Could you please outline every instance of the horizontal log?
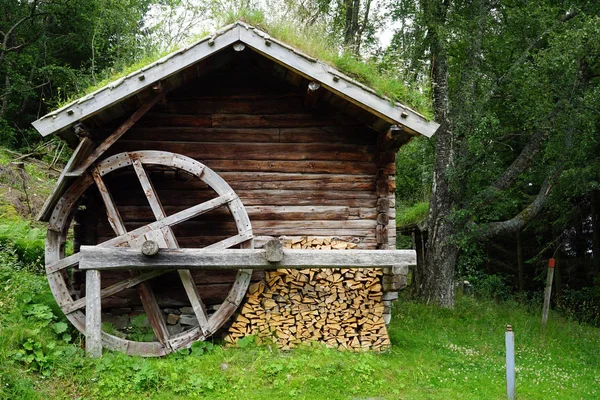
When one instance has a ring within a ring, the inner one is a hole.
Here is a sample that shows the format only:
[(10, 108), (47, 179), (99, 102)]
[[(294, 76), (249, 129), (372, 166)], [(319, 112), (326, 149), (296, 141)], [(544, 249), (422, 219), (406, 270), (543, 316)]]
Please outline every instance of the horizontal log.
[(294, 114), (259, 115), (239, 114), (212, 114), (212, 127), (229, 127), (244, 128), (248, 127), (257, 128), (281, 128), (312, 127), (338, 125), (354, 125), (357, 123), (347, 116), (340, 113), (330, 113), (321, 115), (317, 115), (310, 113), (298, 113)]
[(376, 145), (377, 133), (361, 125), (360, 127), (347, 126), (341, 127), (337, 126), (333, 126), (294, 128), (280, 128), (280, 142), (285, 143), (343, 143), (361, 145)]
[[(321, 230), (340, 231), (340, 230), (352, 232), (354, 229), (358, 232), (363, 231), (373, 232), (377, 226), (376, 220), (347, 220), (345, 221), (252, 221), (252, 229), (256, 232), (274, 232), (271, 236), (279, 232), (310, 232)], [(187, 221), (172, 227), (176, 236), (190, 236), (207, 234), (212, 235), (218, 235), (230, 233), (232, 235), (237, 232), (235, 222), (231, 221), (224, 222), (210, 221)], [(141, 228), (147, 224), (143, 222), (126, 222), (125, 226), (129, 232)], [(102, 221), (98, 226), (99, 229), (108, 230), (108, 222)]]
[(161, 113), (149, 112), (138, 122), (138, 126), (167, 126), (190, 127), (212, 127), (212, 118), (210, 114), (180, 115), (176, 115)]
[[(340, 206), (246, 206), (245, 208), (251, 220), (251, 221), (268, 220), (300, 221), (313, 219), (318, 220), (336, 220), (359, 219), (359, 209)], [(122, 206), (118, 208), (121, 214), (125, 216), (127, 221), (153, 221), (153, 213), (149, 206), (143, 205), (139, 206)], [(221, 208), (199, 217), (196, 220), (219, 221), (230, 221), (233, 219), (227, 209)], [(164, 208), (167, 215), (183, 210), (186, 206), (165, 206)], [(363, 219), (374, 219), (376, 216), (374, 209), (370, 214), (366, 208), (363, 214), (369, 217)]]
[[(375, 193), (367, 191), (344, 191), (322, 190), (273, 190), (269, 189), (257, 190), (234, 190), (245, 205), (247, 200), (256, 199), (261, 199), (264, 205), (273, 205), (277, 204), (277, 199), (303, 199), (320, 200), (324, 199), (339, 200), (359, 199), (370, 200), (375, 208), (377, 197)], [(173, 205), (164, 199), (173, 199), (177, 200), (192, 199), (198, 202), (205, 201), (215, 197), (214, 191), (210, 190), (174, 190), (158, 189), (158, 197), (167, 205)], [(129, 197), (134, 194), (142, 193), (138, 187), (130, 188), (129, 187), (115, 188), (108, 186), (117, 204), (120, 204), (121, 197)], [(141, 199), (121, 199), (127, 201), (123, 204), (133, 204), (128, 201), (138, 201)], [(274, 203), (268, 203), (268, 199), (274, 200)]]
[(303, 100), (300, 95), (294, 96), (273, 96), (266, 98), (249, 100), (242, 98), (207, 98), (171, 100), (154, 108), (153, 111), (170, 114), (205, 114), (209, 113), (232, 114), (281, 114), (292, 113), (302, 111), (303, 104)]
[[(363, 126), (334, 126), (291, 128), (223, 128), (201, 127), (176, 127), (134, 126), (127, 132), (126, 140), (133, 140), (163, 141), (166, 137), (170, 141), (220, 142), (293, 143), (334, 143), (375, 146), (376, 134)], [(102, 129), (95, 132), (104, 137), (113, 131)]]
[[(227, 284), (231, 285), (235, 280), (237, 271), (233, 270), (225, 270), (221, 269), (215, 270), (205, 269), (207, 270), (197, 270), (192, 273), (195, 282), (198, 287), (203, 286), (209, 286), (215, 284)], [(181, 288), (181, 281), (179, 275), (175, 272), (162, 275), (156, 280), (155, 291), (163, 289), (160, 288)], [(129, 271), (106, 271), (102, 276), (102, 288), (118, 283), (130, 277)], [(256, 281), (261, 279), (265, 276), (263, 271), (256, 270), (253, 274), (251, 280)], [(155, 282), (149, 281), (153, 284)]]
[[(347, 162), (331, 160), (327, 161), (304, 161), (264, 160), (246, 160), (242, 159), (222, 160), (209, 160), (197, 159), (201, 162), (216, 172), (270, 172), (293, 173), (347, 174), (374, 175), (377, 171), (377, 165), (373, 162)], [(115, 154), (125, 150), (119, 149), (120, 143), (116, 143), (114, 149)], [(391, 173), (387, 169), (386, 172)]]
[(405, 267), (416, 264), (416, 252), (412, 250), (355, 250), (351, 251), (325, 250), (316, 251), (310, 250), (284, 250), (284, 256), (282, 262), (268, 262), (265, 257), (265, 249), (233, 249), (215, 250), (193, 249), (161, 249), (156, 256), (149, 258), (141, 254), (138, 249), (118, 248), (104, 248), (93, 246), (82, 246), (79, 268), (83, 270), (92, 269), (106, 270), (117, 269), (208, 269), (294, 269), (317, 268), (361, 268), (388, 267), (392, 266)]
[(219, 159), (232, 160), (287, 160), (291, 161), (308, 160), (328, 160), (374, 162), (376, 155), (376, 146), (358, 146), (341, 144), (297, 143), (272, 143), (267, 146), (260, 143), (229, 143), (225, 145), (218, 143), (208, 143), (172, 141), (148, 142), (144, 140), (130, 140), (126, 138), (119, 142), (119, 146), (113, 148), (122, 151), (159, 150), (185, 155), (202, 161)]
[(133, 140), (162, 141), (167, 138), (171, 141), (219, 142), (255, 142), (260, 143), (279, 142), (279, 129), (246, 129), (224, 128), (181, 127), (134, 127), (127, 133), (126, 140)]

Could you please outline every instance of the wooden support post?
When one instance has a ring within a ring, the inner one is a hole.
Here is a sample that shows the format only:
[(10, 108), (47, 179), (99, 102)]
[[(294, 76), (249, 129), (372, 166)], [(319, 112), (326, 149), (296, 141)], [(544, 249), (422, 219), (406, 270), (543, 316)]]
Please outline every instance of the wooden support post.
[(101, 319), (101, 273), (97, 270), (86, 270), (86, 332), (86, 351), (90, 357), (101, 357), (102, 353), (102, 334)]
[(542, 314), (542, 328), (545, 329), (548, 318), (548, 314), (549, 312), (551, 295), (553, 279), (555, 263), (557, 261), (553, 258), (550, 258), (548, 264), (547, 278), (546, 285), (544, 295), (544, 300)]

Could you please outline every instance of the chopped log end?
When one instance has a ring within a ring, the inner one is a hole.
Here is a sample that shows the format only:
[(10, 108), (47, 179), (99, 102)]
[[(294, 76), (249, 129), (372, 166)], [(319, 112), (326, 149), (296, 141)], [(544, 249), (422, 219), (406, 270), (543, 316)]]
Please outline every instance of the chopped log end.
[[(244, 302), (230, 327), (225, 340), (228, 344), (235, 345), (239, 339), (249, 335), (255, 335), (258, 341), (269, 341), (281, 349), (286, 350), (314, 342), (320, 342), (329, 347), (350, 351), (386, 351), (391, 345), (386, 326), (390, 316), (390, 301), (383, 301), (384, 277), (386, 285), (391, 278), (385, 277), (381, 269), (363, 269), (339, 268), (335, 269), (281, 269), (267, 271), (263, 280), (250, 286)], [(357, 248), (356, 244), (332, 238), (301, 237), (270, 241), (264, 246), (266, 251), (271, 245), (275, 250), (284, 248), (343, 250)]]
[(142, 254), (149, 257), (155, 256), (159, 251), (159, 247), (158, 243), (152, 240), (146, 240), (142, 245), (141, 250)]

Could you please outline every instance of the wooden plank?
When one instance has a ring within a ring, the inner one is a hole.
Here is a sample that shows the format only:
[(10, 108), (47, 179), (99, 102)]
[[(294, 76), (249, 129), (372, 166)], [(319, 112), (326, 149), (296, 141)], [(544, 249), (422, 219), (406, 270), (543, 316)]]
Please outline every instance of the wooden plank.
[[(211, 47), (208, 43), (208, 37), (189, 47), (187, 51), (178, 51), (163, 58), (152, 64), (130, 74), (126, 77), (120, 79), (93, 93), (43, 117), (33, 123), (35, 127), (43, 137), (63, 129), (78, 121), (83, 120), (93, 114), (120, 101), (125, 98), (134, 94), (149, 86), (154, 82), (184, 69), (195, 63), (216, 53), (220, 50), (239, 40), (239, 28), (235, 25), (231, 25), (222, 29), (218, 38)], [(142, 75), (144, 79), (139, 79)]]
[(264, 249), (225, 249), (216, 251), (211, 249), (169, 249), (161, 250), (158, 255), (150, 258), (143, 256), (139, 250), (123, 248), (101, 248), (93, 246), (82, 246), (81, 254), (80, 269), (97, 269), (101, 270), (150, 268), (161, 269), (204, 269), (208, 268), (221, 269), (276, 269), (287, 268), (292, 269), (315, 268), (368, 268), (388, 266), (407, 266), (416, 264), (416, 252), (412, 250), (355, 250), (346, 252), (337, 250), (294, 250), (284, 249), (284, 259), (278, 263), (267, 262)]
[(171, 141), (165, 140), (158, 142), (149, 142), (124, 139), (119, 142), (118, 151), (160, 150), (180, 154), (199, 160), (206, 164), (208, 160), (265, 160), (298, 161), (306, 160), (325, 161), (334, 159), (342, 161), (374, 162), (376, 150), (375, 146), (359, 146), (342, 144), (308, 143), (270, 143), (267, 150), (262, 143), (229, 143), (226, 147), (219, 143), (208, 143)]
[[(131, 288), (139, 284), (166, 273), (168, 271), (151, 271), (136, 275), (122, 281), (109, 286), (101, 290), (100, 294), (102, 299), (112, 296), (127, 289)], [(67, 315), (73, 312), (84, 308), (86, 303), (86, 298), (84, 297), (73, 301), (62, 308)]]
[[(343, 221), (327, 220), (288, 221), (272, 220), (254, 221), (251, 226), (256, 230), (281, 229), (289, 230), (298, 229), (304, 229), (308, 230), (315, 229), (355, 229), (359, 230), (363, 229), (374, 229), (377, 225), (377, 220), (349, 220)], [(234, 232), (237, 224), (229, 219), (224, 221), (190, 221), (184, 224), (175, 227), (175, 231), (184, 236), (188, 236), (192, 234), (200, 235), (205, 234), (213, 235), (221, 233)], [(144, 222), (127, 223), (130, 228), (144, 227)]]
[(303, 57), (294, 49), (276, 40), (271, 40), (271, 44), (266, 45), (263, 33), (250, 30), (241, 29), (240, 34), (240, 40), (259, 53), (307, 78), (319, 82), (324, 87), (345, 99), (363, 108), (393, 124), (399, 124), (428, 137), (432, 136), (440, 125), (436, 123), (427, 121), (422, 115), (407, 107), (392, 104), (386, 99), (380, 97), (370, 89), (328, 66), (308, 57)]
[[(358, 220), (359, 209), (343, 206), (277, 206), (265, 205), (263, 206), (244, 206), (247, 212), (251, 221), (268, 220), (299, 221), (312, 219), (319, 220), (345, 220), (350, 219), (355, 214)], [(128, 221), (133, 222), (140, 221), (144, 222), (152, 220), (153, 214), (151, 209), (146, 206), (120, 206), (120, 210), (127, 216)], [(217, 209), (208, 214), (204, 214), (201, 218), (202, 220), (217, 221), (225, 220), (230, 218), (229, 211), (222, 209)], [(168, 206), (164, 207), (166, 214), (172, 214), (185, 209), (185, 206)], [(373, 209), (371, 213), (363, 212), (363, 218), (368, 219), (372, 219), (376, 218), (376, 214)]]
[(200, 114), (186, 115), (176, 114), (178, 115), (152, 112), (147, 115), (147, 116), (140, 121), (138, 125), (141, 127), (166, 126), (191, 127), (208, 128), (213, 126), (212, 116), (209, 114)]
[[(170, 270), (157, 270), (155, 271), (146, 272), (129, 278), (105, 288), (101, 290), (101, 296), (103, 299), (113, 295), (151, 279), (170, 272)], [(205, 247), (208, 250), (215, 250), (224, 249), (246, 242), (252, 237), (245, 234), (240, 234), (233, 237), (229, 237)], [(85, 307), (85, 297), (84, 297), (74, 301), (69, 301), (70, 298), (65, 300), (65, 305), (60, 305), (67, 316), (72, 313)], [(100, 247), (104, 246), (104, 243), (93, 247)], [(78, 260), (81, 256), (81, 253), (78, 253)]]
[(217, 160), (201, 160), (205, 165), (217, 172), (266, 172), (299, 173), (304, 172), (308, 173), (333, 174), (339, 174), (374, 175), (378, 169), (373, 162), (362, 161), (345, 162), (330, 160), (291, 161), (281, 160), (254, 160), (234, 159), (228, 160), (221, 159)]
[(155, 189), (139, 159), (132, 159), (132, 163), (135, 172), (150, 206), (157, 221), (165, 218), (166, 216), (165, 212), (159, 200)]
[(94, 168), (92, 172), (93, 179), (94, 179), (106, 208), (106, 212), (109, 223), (114, 231), (118, 235), (125, 235), (127, 231), (124, 224), (117, 207), (101, 176), (101, 175), (97, 168)]
[(129, 140), (161, 141), (168, 137), (170, 141), (181, 141), (212, 142), (222, 143), (223, 142), (249, 142), (266, 143), (279, 141), (279, 129), (254, 129), (232, 128), (209, 128), (187, 127), (176, 126), (172, 127), (142, 127), (138, 125), (129, 130), (127, 137), (128, 141)]
[(146, 282), (138, 284), (138, 291), (147, 317), (159, 342), (166, 347), (168, 347), (169, 334), (164, 315), (149, 284)]
[(280, 141), (283, 143), (343, 143), (357, 145), (375, 145), (377, 131), (376, 132), (361, 125), (359, 126), (334, 126), (304, 127), (280, 128)]
[[(165, 346), (168, 346), (168, 341), (169, 335), (164, 316), (157, 302), (149, 283), (141, 281), (138, 286), (138, 292), (148, 319), (159, 342)], [(94, 168), (92, 174), (106, 207), (108, 219), (111, 226), (117, 235), (128, 237), (128, 243), (131, 248), (139, 249), (142, 245), (134, 236), (127, 235), (127, 231), (110, 193), (107, 189), (102, 179), (98, 168)], [(132, 271), (134, 278), (137, 273)]]
[(213, 96), (206, 98), (197, 98), (193, 99), (187, 98), (171, 100), (165, 104), (156, 107), (156, 111), (169, 114), (187, 114), (191, 115), (202, 114), (212, 114), (216, 113), (225, 114), (280, 114), (291, 113), (302, 110), (302, 96), (298, 94), (285, 94), (277, 96), (277, 95), (261, 98), (250, 99), (246, 98), (234, 98), (223, 96)]
[(86, 341), (86, 351), (90, 357), (101, 357), (102, 353), (102, 331), (101, 304), (101, 300), (100, 281), (101, 283), (100, 271), (96, 270), (88, 270), (86, 273), (86, 327), (85, 331)]
[(294, 128), (219, 128), (172, 126), (142, 126), (138, 123), (127, 132), (127, 140), (161, 141), (168, 137), (170, 141), (222, 142), (292, 143), (339, 143), (357, 145), (376, 145), (376, 133), (363, 126), (329, 126)]
[[(177, 270), (187, 295), (202, 332), (206, 332), (208, 325), (208, 318), (205, 306), (201, 299), (191, 274), (189, 270)], [(139, 159), (133, 159), (132, 163), (137, 176), (141, 184), (156, 219), (159, 220), (166, 218), (165, 212), (155, 190), (142, 165)], [(160, 231), (152, 231), (160, 233), (154, 237), (149, 237), (150, 231), (146, 236), (148, 240), (153, 240), (162, 239), (163, 243), (159, 243), (159, 247), (174, 248), (178, 248), (177, 240), (170, 227), (166, 226)]]
[(81, 174), (85, 171), (97, 160), (142, 117), (158, 102), (165, 98), (166, 92), (162, 91), (149, 101), (144, 104), (135, 112), (96, 148), (77, 169), (74, 173)]
[(238, 198), (234, 193), (232, 193), (227, 195), (221, 196), (186, 209), (163, 219), (141, 227), (130, 232), (125, 235), (121, 235), (117, 237), (102, 243), (100, 245), (105, 247), (112, 246), (118, 246), (126, 244), (131, 240), (136, 238), (152, 230), (158, 230), (168, 226), (172, 226), (181, 223), (211, 210), (222, 206)]
[(93, 148), (93, 141), (88, 137), (82, 137), (79, 142), (76, 148), (64, 169), (63, 169), (51, 194), (46, 200), (38, 216), (38, 220), (46, 222), (48, 221), (53, 210), (57, 202), (73, 179), (67, 175), (82, 162), (89, 155)]
[[(239, 197), (243, 199), (245, 205), (247, 201), (256, 200), (262, 200), (261, 205), (269, 205), (288, 204), (290, 200), (315, 200), (315, 206), (320, 204), (319, 201), (326, 200), (336, 200), (347, 201), (353, 199), (360, 199), (373, 201), (373, 207), (377, 199), (375, 192), (365, 191), (346, 191), (324, 190), (306, 190), (265, 189), (261, 190), (242, 190), (236, 191)], [(210, 190), (168, 190), (164, 189), (159, 192), (162, 199), (169, 199), (171, 204), (188, 204), (187, 200), (198, 202), (206, 199), (213, 194)], [(127, 199), (126, 197), (134, 192), (126, 190), (129, 188), (123, 188), (118, 198), (126, 205), (137, 204), (142, 203), (141, 199)], [(251, 205), (257, 205), (257, 203), (251, 203)], [(273, 200), (271, 203), (269, 199)]]

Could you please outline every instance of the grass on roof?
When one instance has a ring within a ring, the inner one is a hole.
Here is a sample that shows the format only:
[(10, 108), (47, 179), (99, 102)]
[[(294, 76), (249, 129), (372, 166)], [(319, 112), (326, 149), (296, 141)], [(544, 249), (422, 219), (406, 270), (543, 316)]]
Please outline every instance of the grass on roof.
[[(375, 63), (358, 60), (350, 54), (340, 52), (338, 46), (328, 39), (329, 35), (320, 27), (303, 27), (293, 26), (284, 22), (267, 22), (263, 12), (259, 10), (242, 9), (237, 11), (225, 14), (221, 22), (226, 25), (239, 21), (245, 22), (266, 32), (272, 37), (328, 64), (376, 91), (381, 96), (401, 103), (412, 108), (423, 115), (428, 119), (432, 119), (432, 107), (428, 90), (423, 91), (413, 87), (399, 80), (389, 71), (381, 71)], [(58, 104), (57, 109), (77, 99), (91, 93), (122, 77), (127, 75), (177, 50), (175, 48), (160, 53), (150, 54), (115, 73), (107, 74), (105, 79), (72, 95), (66, 100)], [(207, 35), (203, 33), (194, 37), (194, 42)]]
[(419, 202), (410, 206), (398, 206), (396, 212), (396, 223), (397, 227), (404, 227), (420, 223), (424, 221), (428, 217), (429, 209), (429, 202)]

